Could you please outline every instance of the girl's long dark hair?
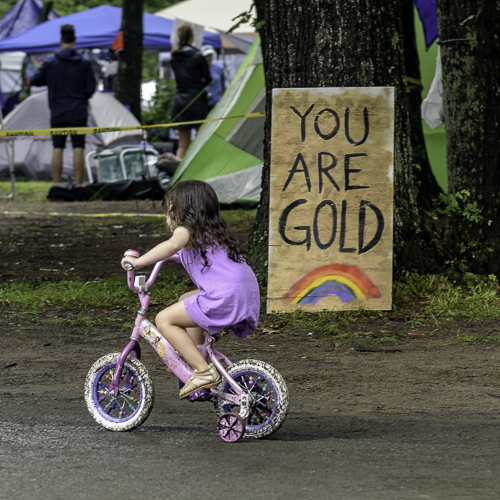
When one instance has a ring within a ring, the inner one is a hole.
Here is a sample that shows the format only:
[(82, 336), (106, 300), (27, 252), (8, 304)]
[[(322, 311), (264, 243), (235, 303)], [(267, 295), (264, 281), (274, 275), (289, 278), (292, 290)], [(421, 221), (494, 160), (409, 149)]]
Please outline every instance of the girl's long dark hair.
[(223, 247), (227, 252), (228, 258), (239, 263), (248, 262), (247, 252), (231, 235), (229, 228), (221, 216), (217, 195), (212, 187), (205, 182), (197, 180), (186, 180), (178, 183), (168, 192), (165, 201), (165, 209), (174, 227), (179, 226), (185, 227), (190, 232), (190, 243), (192, 248), (199, 251), (206, 267), (210, 265), (207, 258), (207, 251), (209, 247), (217, 248)]

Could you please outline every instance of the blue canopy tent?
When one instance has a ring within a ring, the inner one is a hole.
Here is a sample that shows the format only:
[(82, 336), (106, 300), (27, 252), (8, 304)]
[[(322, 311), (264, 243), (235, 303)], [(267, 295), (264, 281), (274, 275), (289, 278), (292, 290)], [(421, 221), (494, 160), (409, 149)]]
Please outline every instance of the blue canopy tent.
[[(37, 25), (43, 4), (43, 0), (20, 0), (15, 4), (9, 10), (0, 20), (0, 40), (25, 31)], [(49, 20), (55, 19), (61, 17), (53, 10), (51, 10), (48, 17)]]
[[(10, 54), (5, 54), (0, 57), (0, 103), (3, 114), (8, 113), (19, 102), (18, 97), (21, 86), (21, 74), (23, 55), (21, 52)], [(17, 34), (32, 28), (37, 25), (43, 4), (43, 0), (18, 0), (0, 20), (0, 40)], [(51, 10), (48, 17), (51, 20), (60, 17), (54, 10)]]
[[(121, 8), (107, 5), (103, 5), (98, 7), (45, 22), (28, 30), (0, 41), (0, 52), (6, 52), (21, 51), (29, 53), (55, 51), (60, 45), (60, 26), (64, 24), (70, 24), (74, 25), (77, 38), (75, 48), (110, 48), (120, 30), (122, 12)], [(143, 46), (145, 50), (171, 50), (170, 38), (173, 30), (174, 21), (151, 14), (145, 13), (143, 19)], [(220, 36), (216, 33), (205, 32), (203, 43), (212, 45), (215, 49), (221, 47)]]

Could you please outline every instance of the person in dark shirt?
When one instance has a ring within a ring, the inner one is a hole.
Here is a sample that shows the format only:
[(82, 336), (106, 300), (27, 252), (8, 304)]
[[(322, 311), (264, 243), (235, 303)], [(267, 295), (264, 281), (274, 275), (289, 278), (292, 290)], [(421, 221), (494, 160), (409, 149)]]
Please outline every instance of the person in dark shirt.
[[(45, 60), (32, 78), (30, 84), (34, 86), (47, 86), (51, 121), (51, 128), (58, 128), (81, 127), (87, 126), (88, 110), (88, 101), (95, 91), (96, 87), (96, 81), (90, 61), (84, 59), (74, 48), (76, 39), (73, 25), (66, 24), (61, 26), (61, 47), (51, 56)], [(53, 135), (52, 140), (54, 149), (51, 163), (53, 183), (58, 183), (62, 181), (63, 164), (63, 156), (67, 135)], [(84, 157), (85, 135), (71, 135), (75, 180), (76, 184), (83, 184), (84, 178)]]
[[(194, 39), (194, 34), (192, 25), (188, 23), (181, 23), (177, 29), (178, 45), (172, 52), (171, 66), (174, 72), (176, 84), (176, 91), (172, 113), (173, 122), (178, 123), (205, 119), (209, 112), (208, 103), (208, 95), (204, 90), (210, 83), (212, 79), (209, 66), (205, 58), (198, 49), (192, 46)], [(178, 150), (176, 154), (178, 158), (182, 158), (190, 144), (192, 129), (198, 130), (200, 125), (181, 125), (174, 127), (179, 136)]]

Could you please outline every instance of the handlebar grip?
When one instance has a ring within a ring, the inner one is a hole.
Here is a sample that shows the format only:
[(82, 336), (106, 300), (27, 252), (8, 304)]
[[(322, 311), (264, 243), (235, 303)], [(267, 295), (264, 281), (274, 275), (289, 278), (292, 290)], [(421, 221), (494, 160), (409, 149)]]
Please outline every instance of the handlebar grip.
[(123, 266), (126, 271), (132, 271), (133, 269), (133, 265), (128, 262), (124, 263), (124, 266)]
[(131, 256), (137, 258), (140, 256), (140, 252), (136, 250), (130, 249), (129, 249), (124, 252), (124, 257), (127, 256)]

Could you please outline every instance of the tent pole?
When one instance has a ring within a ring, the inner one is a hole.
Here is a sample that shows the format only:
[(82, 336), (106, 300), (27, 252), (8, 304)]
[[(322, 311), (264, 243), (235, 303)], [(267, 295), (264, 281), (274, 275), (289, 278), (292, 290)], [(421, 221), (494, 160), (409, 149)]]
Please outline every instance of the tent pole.
[[(8, 142), (11, 148), (11, 154), (9, 157), (9, 167), (11, 182), (12, 187), (11, 192), (12, 197), (17, 195), (16, 181), (15, 176), (15, 163), (14, 159), (15, 151), (15, 139), (11, 138)], [(7, 142), (6, 145), (7, 147)]]
[[(11, 182), (11, 194), (4, 196), (0, 196), (0, 198), (12, 198), (18, 194), (17, 192), (15, 180), (15, 174), (14, 151), (15, 145), (14, 147), (15, 138), (4, 138), (3, 141), (5, 145), (6, 149), (7, 156), (9, 163), (9, 170)], [(3, 129), (3, 113), (0, 107), (0, 129)], [(9, 147), (11, 147), (11, 151), (9, 153)]]
[(228, 69), (227, 71), (226, 54), (225, 49), (221, 39), (221, 52), (223, 63), (224, 73), (227, 81)]

